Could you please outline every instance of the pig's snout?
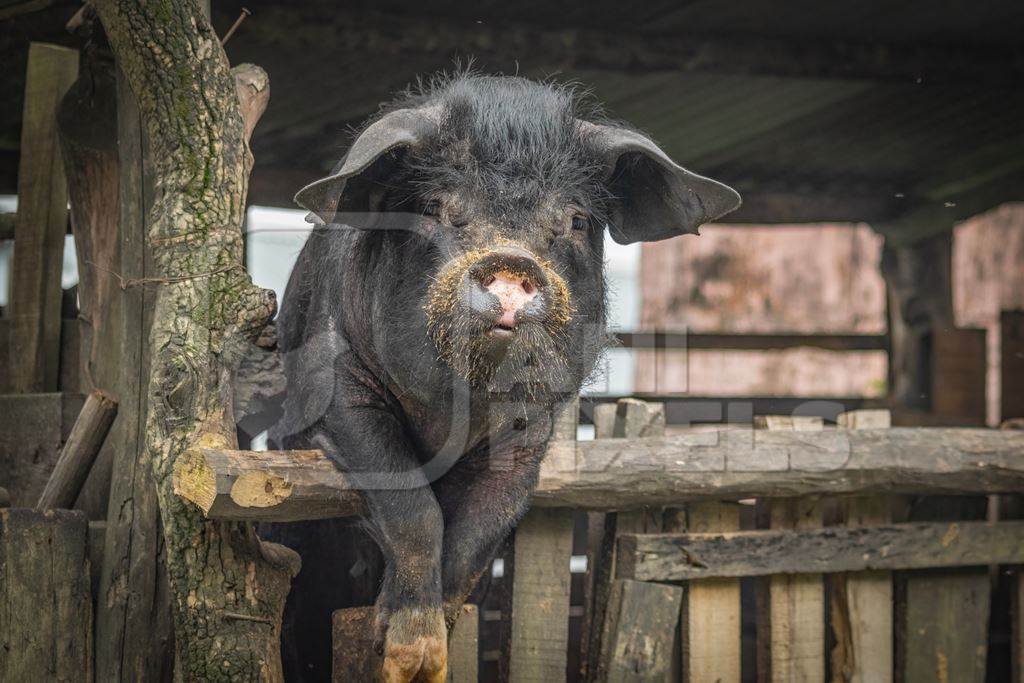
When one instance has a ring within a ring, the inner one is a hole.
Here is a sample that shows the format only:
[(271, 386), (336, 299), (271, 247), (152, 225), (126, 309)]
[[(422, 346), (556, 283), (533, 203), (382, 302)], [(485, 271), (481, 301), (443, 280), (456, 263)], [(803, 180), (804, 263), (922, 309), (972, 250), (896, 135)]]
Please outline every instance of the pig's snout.
[(470, 286), (466, 303), (479, 315), (493, 318), (495, 327), (499, 330), (511, 331), (523, 318), (543, 316), (545, 306), (543, 290), (548, 284), (543, 268), (527, 251), (517, 248), (508, 248), (489, 252), (471, 266), (467, 275)]
[(486, 278), (483, 284), (487, 291), (497, 298), (501, 306), (502, 312), (497, 322), (499, 326), (510, 329), (515, 327), (515, 315), (537, 296), (537, 288), (530, 280), (517, 274), (501, 271)]

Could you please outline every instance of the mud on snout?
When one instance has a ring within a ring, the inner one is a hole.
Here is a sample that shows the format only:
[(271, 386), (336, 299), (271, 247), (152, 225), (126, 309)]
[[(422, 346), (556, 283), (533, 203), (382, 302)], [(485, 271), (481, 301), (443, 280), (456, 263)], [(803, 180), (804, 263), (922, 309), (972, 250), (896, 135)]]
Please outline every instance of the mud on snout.
[(426, 310), (430, 335), (436, 346), (440, 358), (462, 377), (475, 386), (500, 384), (495, 389), (506, 389), (515, 384), (531, 385), (544, 380), (544, 370), (566, 366), (565, 354), (567, 327), (573, 315), (569, 289), (564, 279), (544, 260), (516, 244), (470, 250), (447, 263), (429, 289)]

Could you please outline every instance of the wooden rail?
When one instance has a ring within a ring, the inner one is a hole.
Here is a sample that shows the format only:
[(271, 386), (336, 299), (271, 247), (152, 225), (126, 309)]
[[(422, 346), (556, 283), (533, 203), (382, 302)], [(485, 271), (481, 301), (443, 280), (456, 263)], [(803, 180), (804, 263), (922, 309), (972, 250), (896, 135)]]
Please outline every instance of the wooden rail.
[(746, 350), (750, 351), (781, 350), (803, 347), (810, 347), (833, 351), (886, 351), (889, 345), (888, 334), (749, 334), (669, 332), (636, 331), (615, 333), (614, 336), (621, 347), (646, 350)]
[[(900, 428), (875, 430), (765, 431), (737, 428), (663, 437), (551, 443), (534, 498), (535, 506), (597, 509), (625, 509), (676, 504), (695, 499), (723, 500), (756, 497), (785, 497), (817, 494), (826, 491), (836, 494), (922, 493), (982, 494), (1019, 491), (1024, 487), (1024, 432), (977, 429)], [(285, 521), (361, 514), (362, 501), (341, 472), (319, 451), (236, 451), (196, 448), (174, 473), (177, 494), (199, 506), (210, 519)]]
[(619, 540), (616, 571), (620, 577), (649, 581), (675, 581), (710, 578), (760, 576), (775, 574), (827, 573), (883, 569), (892, 570), (1024, 563), (1024, 522), (964, 522), (894, 524), (874, 527), (834, 527), (799, 530), (745, 531), (729, 533), (623, 535)]

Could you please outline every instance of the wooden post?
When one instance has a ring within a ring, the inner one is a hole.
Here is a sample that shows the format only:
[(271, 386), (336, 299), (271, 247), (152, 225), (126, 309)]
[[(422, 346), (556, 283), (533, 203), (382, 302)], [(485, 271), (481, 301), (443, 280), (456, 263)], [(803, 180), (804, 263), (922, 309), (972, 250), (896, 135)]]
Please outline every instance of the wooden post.
[[(686, 636), (687, 644), (684, 650), (684, 669), (687, 673), (685, 680), (691, 683), (739, 683), (741, 674), (741, 612), (739, 579), (725, 578), (692, 581), (688, 583)], [(731, 503), (710, 502), (691, 504), (688, 508), (688, 531), (695, 533), (738, 531), (740, 527), (739, 506)]]
[(92, 605), (88, 567), (87, 524), (84, 514), (77, 511), (41, 511), (20, 508), (0, 510), (0, 659), (0, 681), (92, 681)]
[[(929, 411), (931, 407), (932, 387), (930, 361), (930, 338), (932, 331), (941, 327), (952, 327), (953, 321), (951, 270), (952, 224), (947, 231), (911, 244), (896, 244), (888, 237), (883, 250), (881, 269), (886, 282), (891, 345), (890, 354), (890, 393), (897, 406), (918, 411)], [(886, 226), (879, 226), (884, 234)]]
[[(772, 681), (783, 682), (799, 681), (808, 682), (825, 681), (824, 620), (825, 609), (823, 576), (819, 574), (795, 575), (782, 574), (770, 577), (769, 584), (768, 607), (770, 615), (770, 664)], [(822, 526), (822, 509), (820, 501), (811, 497), (801, 498), (781, 498), (770, 501), (770, 524), (772, 529), (807, 529)], [(819, 424), (804, 423), (795, 419), (770, 419), (766, 417), (754, 422), (764, 424), (767, 429), (784, 431), (806, 429), (810, 430), (821, 429)]]
[(10, 305), (13, 324), (8, 368), (11, 374), (11, 388), (18, 393), (57, 391), (59, 373), (61, 304), (61, 277), (64, 241), (67, 227), (67, 188), (58, 144), (56, 111), (61, 99), (78, 75), (78, 51), (53, 45), (32, 42), (29, 52), (23, 113), (18, 182), (18, 205), (15, 234), (12, 292)]
[(931, 365), (932, 389), (931, 412), (945, 424), (964, 426), (983, 426), (986, 422), (987, 405), (986, 394), (987, 356), (986, 329), (935, 329), (931, 336)]
[[(535, 509), (530, 510), (516, 528), (514, 557), (510, 659), (510, 682), (515, 683), (562, 681), (566, 678), (570, 597), (570, 561), (573, 542), (574, 516), (571, 510)], [(552, 441), (574, 444), (578, 419), (578, 399), (572, 399), (556, 417)], [(543, 467), (558, 467), (560, 462), (546, 460)], [(558, 457), (557, 452), (549, 452), (549, 456)]]
[(1000, 420), (1004, 422), (1008, 420), (1019, 419), (1024, 420), (1024, 311), (1002, 311), (1000, 318)]
[(64, 508), (68, 509), (73, 506), (95, 458), (117, 413), (117, 402), (110, 396), (97, 390), (87, 398), (51, 475), (36, 505), (38, 509)]
[[(875, 681), (891, 681), (893, 677), (893, 594), (892, 573), (887, 571), (872, 571), (833, 576), (833, 593), (831, 597), (833, 630), (837, 644), (832, 661), (833, 678), (851, 683), (871, 683)], [(892, 521), (889, 497), (855, 497), (846, 502), (846, 525), (852, 527), (886, 524)], [(891, 425), (890, 413), (884, 410), (864, 410), (840, 414), (837, 421), (841, 429), (888, 429)]]
[[(95, 499), (107, 498), (106, 528), (99, 592), (106, 597), (99, 604), (96, 617), (96, 667), (98, 679), (111, 681), (152, 680), (173, 665), (171, 622), (166, 594), (166, 562), (160, 551), (163, 544), (155, 484), (143, 444), (146, 407), (144, 379), (149, 369), (147, 301), (153, 299), (142, 286), (123, 289), (107, 280), (112, 306), (103, 319), (108, 327), (94, 332), (109, 335), (110, 347), (100, 350), (91, 366), (96, 372), (95, 380), (119, 398), (119, 414), (93, 471), (86, 483), (86, 493)], [(147, 212), (152, 201), (145, 189), (147, 183), (146, 142), (135, 98), (121, 69), (116, 73), (117, 149), (119, 157), (117, 241), (115, 268), (122, 278), (139, 279), (153, 275), (145, 244)], [(117, 362), (121, 372), (109, 370)]]

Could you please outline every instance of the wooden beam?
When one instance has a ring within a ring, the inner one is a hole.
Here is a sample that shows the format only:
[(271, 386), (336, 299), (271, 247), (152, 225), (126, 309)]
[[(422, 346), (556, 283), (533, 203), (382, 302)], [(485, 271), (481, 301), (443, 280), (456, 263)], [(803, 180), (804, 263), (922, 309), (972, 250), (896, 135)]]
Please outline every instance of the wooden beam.
[(615, 340), (621, 347), (638, 349), (733, 350), (780, 350), (804, 347), (809, 347), (833, 351), (877, 351), (886, 350), (888, 346), (888, 336), (883, 334), (862, 334), (842, 335), (820, 334), (748, 334), (639, 331), (635, 332), (619, 332), (614, 334)]
[(618, 576), (645, 581), (675, 581), (722, 577), (762, 576), (776, 574), (810, 574), (878, 570), (894, 570), (1024, 563), (1024, 521), (1008, 521), (993, 524), (985, 522), (913, 522), (875, 526), (746, 531), (722, 533), (652, 534), (625, 535), (620, 538), (617, 566)]
[[(753, 431), (744, 427), (638, 439), (605, 439), (575, 443), (553, 442), (534, 499), (534, 506), (614, 510), (680, 504), (688, 501), (757, 497), (781, 497), (829, 493), (993, 493), (1018, 491), (1024, 484), (1024, 432), (1012, 430), (920, 428), (896, 428), (889, 430), (790, 432)], [(285, 521), (352, 515), (361, 512), (358, 496), (348, 488), (345, 478), (321, 451), (240, 451), (212, 448), (195, 449), (173, 473), (178, 494), (199, 506), (211, 519)], [(271, 483), (268, 496), (254, 495), (253, 502), (232, 493), (239, 478), (245, 481), (240, 490), (252, 490), (249, 480)]]
[(74, 504), (117, 413), (117, 400), (97, 389), (87, 397), (81, 411), (63, 448), (52, 473), (35, 507), (43, 510), (55, 508), (70, 509)]
[(16, 223), (10, 307), (13, 324), (9, 364), (12, 389), (17, 393), (56, 391), (59, 373), (61, 302), (61, 277), (64, 241), (67, 228), (67, 187), (57, 137), (57, 108), (62, 97), (78, 76), (78, 52), (64, 47), (32, 42), (29, 50), (20, 151), (18, 193), (19, 200)]
[[(528, 67), (541, 54), (547, 64), (556, 64), (564, 71), (597, 69), (633, 72), (689, 72), (746, 75), (866, 80), (912, 84), (929, 83), (962, 83), (1015, 86), (1024, 73), (1024, 60), (1019, 49), (984, 46), (935, 46), (809, 39), (791, 40), (745, 36), (705, 38), (692, 35), (637, 33), (623, 30), (549, 29), (520, 24), (478, 22), (438, 17), (428, 13), (401, 15), (341, 10), (324, 16), (319, 26), (332, 32), (338, 44), (358, 54), (401, 56), (429, 45), (434, 53), (475, 55), (483, 64), (504, 65), (525, 61)], [(280, 31), (309, 29), (304, 25), (282, 26)]]

